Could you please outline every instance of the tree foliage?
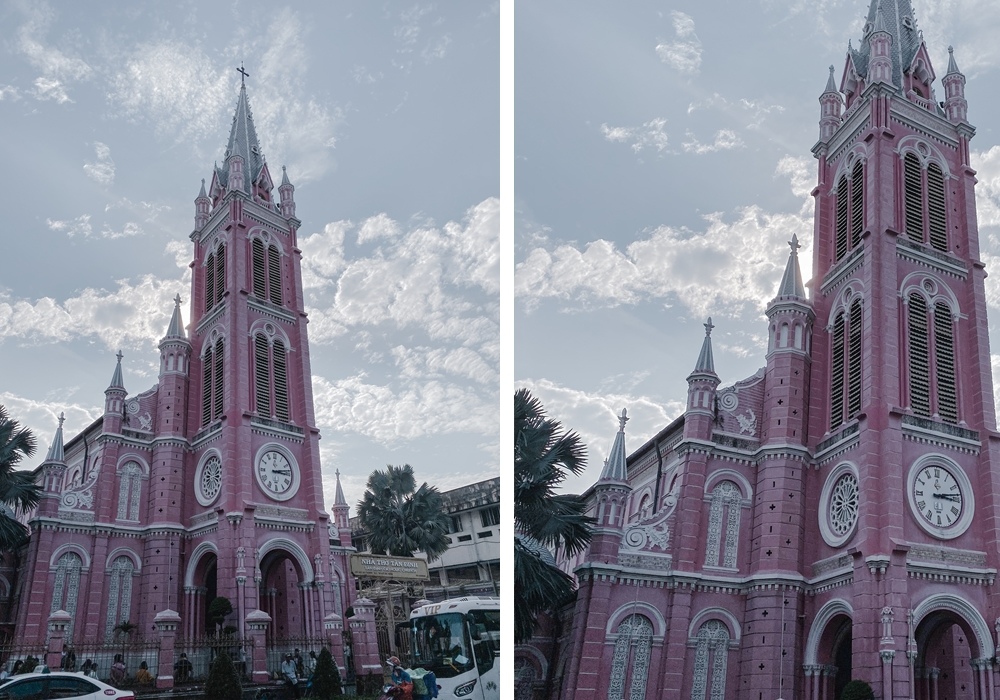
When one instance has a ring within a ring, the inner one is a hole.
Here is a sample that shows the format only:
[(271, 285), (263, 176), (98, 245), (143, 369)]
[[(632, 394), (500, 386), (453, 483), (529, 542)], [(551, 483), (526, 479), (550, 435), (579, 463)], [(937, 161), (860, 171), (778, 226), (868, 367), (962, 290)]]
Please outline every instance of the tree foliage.
[(867, 682), (859, 680), (851, 680), (845, 685), (841, 695), (841, 700), (874, 700), (874, 693), (871, 687)]
[(30, 429), (23, 427), (9, 416), (5, 407), (0, 404), (0, 503), (5, 507), (0, 507), (0, 552), (15, 549), (25, 542), (28, 530), (12, 516), (17, 512), (26, 512), (37, 506), (41, 498), (41, 487), (35, 483), (35, 478), (32, 472), (15, 470), (19, 463), (35, 453), (37, 441)]
[(359, 521), (368, 534), (368, 543), (372, 553), (411, 557), (417, 551), (424, 552), (431, 562), (449, 549), (450, 541), (448, 535), (449, 518), (444, 511), (441, 495), (436, 488), (424, 483), (417, 489), (412, 467), (406, 464), (402, 466), (388, 465), (385, 470), (375, 470), (370, 474), (364, 496), (358, 507)]
[(311, 693), (318, 700), (328, 700), (339, 697), (343, 694), (339, 670), (328, 648), (323, 647), (318, 655), (315, 669), (313, 675)]
[(210, 668), (209, 675), (205, 685), (205, 697), (215, 700), (242, 700), (242, 689), (239, 674), (228, 654), (220, 652), (216, 657)]
[(216, 631), (220, 628), (227, 616), (233, 612), (233, 607), (231, 602), (226, 596), (217, 596), (211, 602), (208, 607), (207, 616), (214, 626)]
[(519, 643), (531, 638), (537, 614), (555, 608), (573, 594), (573, 579), (557, 568), (547, 548), (571, 556), (584, 550), (590, 541), (593, 519), (585, 515), (586, 504), (579, 496), (555, 493), (568, 474), (579, 474), (585, 467), (585, 448), (578, 434), (564, 429), (559, 422), (548, 418), (540, 401), (526, 389), (519, 389), (514, 396), (514, 443), (515, 491), (514, 522), (516, 532), (514, 545), (515, 583), (515, 641)]

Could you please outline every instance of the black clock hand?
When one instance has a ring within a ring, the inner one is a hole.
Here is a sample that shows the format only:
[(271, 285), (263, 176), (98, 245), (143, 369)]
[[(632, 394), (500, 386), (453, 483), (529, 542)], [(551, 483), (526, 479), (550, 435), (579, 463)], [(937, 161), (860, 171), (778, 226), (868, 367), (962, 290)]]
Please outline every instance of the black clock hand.
[(936, 493), (932, 494), (934, 498), (949, 500), (955, 502), (959, 502), (961, 499), (958, 494), (943, 494)]
[(291, 470), (282, 470), (272, 469), (271, 472), (277, 474), (282, 474), (291, 475)]

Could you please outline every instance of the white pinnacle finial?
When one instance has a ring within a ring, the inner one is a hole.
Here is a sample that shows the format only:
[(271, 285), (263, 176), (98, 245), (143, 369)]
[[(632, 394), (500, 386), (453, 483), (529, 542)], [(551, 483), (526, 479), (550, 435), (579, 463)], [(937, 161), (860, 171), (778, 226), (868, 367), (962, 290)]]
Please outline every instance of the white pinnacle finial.
[(627, 416), (627, 412), (624, 407), (621, 414), (619, 417), (620, 427), (620, 431), (624, 432), (625, 425), (629, 419)]
[(65, 418), (64, 412), (61, 412), (58, 418), (59, 424), (59, 428), (62, 428)]
[(710, 336), (712, 331), (715, 326), (713, 325), (711, 317), (708, 317), (707, 322), (703, 324), (706, 330), (706, 336)]
[(802, 247), (798, 242), (797, 235), (793, 233), (792, 240), (788, 242), (792, 250), (792, 254), (797, 254), (797, 250)]

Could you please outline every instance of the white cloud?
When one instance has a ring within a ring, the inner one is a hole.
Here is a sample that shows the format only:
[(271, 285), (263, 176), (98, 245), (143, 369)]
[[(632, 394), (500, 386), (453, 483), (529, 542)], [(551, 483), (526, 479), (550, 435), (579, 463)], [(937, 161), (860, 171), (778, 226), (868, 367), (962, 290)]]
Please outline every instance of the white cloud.
[(112, 77), (109, 98), (121, 108), (128, 119), (149, 121), (159, 135), (170, 137), (176, 142), (199, 141), (209, 136), (217, 137), (223, 114), (235, 104), (229, 85), (230, 77), (214, 70), (211, 59), (196, 47), (175, 41), (158, 40), (137, 45), (124, 62), (124, 67)]
[(0, 87), (0, 101), (18, 101), (21, 97), (20, 92), (14, 85), (4, 85)]
[(433, 40), (425, 47), (421, 53), (422, 58), (428, 63), (434, 60), (444, 58), (447, 52), (449, 46), (452, 42), (450, 35), (446, 34)]
[[(703, 216), (705, 227), (699, 231), (662, 225), (622, 250), (607, 240), (594, 240), (581, 247), (564, 243), (551, 250), (538, 246), (515, 268), (515, 296), (529, 311), (543, 299), (554, 299), (578, 307), (612, 307), (651, 299), (677, 301), (697, 315), (733, 316), (760, 311), (776, 290), (787, 259), (786, 243), (794, 233), (808, 248), (812, 226), (811, 208), (803, 207), (798, 213), (767, 212), (755, 205), (738, 208), (730, 217), (718, 212)], [(798, 189), (798, 173), (787, 160), (780, 161), (776, 174), (790, 177)], [(804, 275), (808, 278), (808, 249), (799, 253)]]
[(611, 142), (630, 144), (633, 151), (638, 154), (646, 149), (654, 149), (661, 154), (668, 149), (669, 138), (665, 130), (667, 120), (663, 118), (655, 118), (638, 127), (611, 127), (605, 123), (600, 126), (605, 139)]
[(129, 221), (125, 223), (120, 230), (112, 229), (109, 225), (105, 224), (99, 237), (109, 239), (114, 239), (137, 236), (143, 234), (143, 229), (137, 223)]
[(40, 100), (54, 100), (59, 103), (73, 102), (66, 91), (66, 86), (69, 81), (85, 80), (91, 76), (93, 70), (84, 60), (68, 55), (61, 50), (45, 43), (45, 36), (56, 14), (46, 3), (36, 3), (21, 6), (27, 14), (25, 23), (18, 29), (16, 46), (18, 51), (27, 58), (28, 62), (42, 74), (34, 80), (34, 96)]
[(697, 74), (701, 63), (702, 45), (695, 31), (695, 24), (692, 17), (680, 11), (672, 11), (671, 15), (673, 22), (675, 34), (675, 39), (658, 42), (655, 50), (661, 61), (669, 65), (680, 72), (688, 74)]
[(713, 93), (710, 97), (690, 103), (687, 110), (689, 115), (700, 110), (713, 109), (732, 114), (741, 114), (746, 116), (748, 120), (746, 124), (746, 128), (758, 128), (768, 115), (779, 114), (785, 111), (784, 106), (777, 104), (767, 104), (761, 101), (744, 98), (732, 101), (717, 93)]
[(97, 157), (97, 161), (92, 163), (85, 163), (83, 168), (88, 177), (103, 185), (109, 185), (114, 182), (115, 174), (115, 165), (110, 153), (110, 148), (105, 144), (101, 142), (95, 142), (94, 145)]
[(140, 348), (147, 351), (153, 348), (166, 329), (173, 307), (172, 299), (178, 292), (187, 290), (184, 283), (176, 280), (159, 280), (149, 274), (134, 282), (120, 280), (116, 289), (112, 291), (88, 288), (77, 295), (60, 302), (46, 296), (33, 302), (25, 299), (0, 299), (0, 342), (18, 341), (38, 344), (66, 342), (76, 338), (98, 339), (107, 349)]
[(47, 226), (53, 231), (64, 232), (70, 237), (81, 235), (88, 238), (92, 232), (92, 226), (90, 223), (90, 215), (84, 214), (72, 220), (58, 220), (46, 219)]
[(384, 238), (390, 240), (396, 238), (400, 232), (399, 224), (383, 213), (377, 215), (370, 217), (363, 222), (358, 232), (357, 240), (359, 244), (365, 243), (372, 240)]
[(515, 381), (518, 388), (525, 387), (541, 401), (549, 418), (559, 421), (565, 428), (578, 432), (587, 447), (587, 468), (585, 474), (567, 479), (563, 491), (580, 493), (590, 486), (599, 476), (619, 426), (618, 416), (623, 408), (627, 409), (629, 420), (626, 426), (626, 449), (631, 452), (684, 411), (684, 401), (670, 400), (665, 403), (660, 399), (639, 393), (621, 391), (621, 387), (609, 388), (603, 385), (591, 391), (565, 386), (546, 378), (520, 378)]
[(744, 147), (744, 143), (740, 137), (733, 131), (728, 129), (722, 129), (716, 133), (714, 141), (708, 144), (700, 143), (691, 131), (686, 132), (687, 140), (681, 145), (685, 152), (700, 154), (717, 152), (723, 150), (730, 150)]
[(499, 429), (495, 395), (465, 386), (433, 380), (405, 382), (397, 388), (371, 382), (363, 374), (333, 381), (313, 375), (314, 398), (318, 424), (336, 426), (338, 431), (356, 433), (386, 443), (432, 435), (459, 433), (475, 433), (494, 437)]

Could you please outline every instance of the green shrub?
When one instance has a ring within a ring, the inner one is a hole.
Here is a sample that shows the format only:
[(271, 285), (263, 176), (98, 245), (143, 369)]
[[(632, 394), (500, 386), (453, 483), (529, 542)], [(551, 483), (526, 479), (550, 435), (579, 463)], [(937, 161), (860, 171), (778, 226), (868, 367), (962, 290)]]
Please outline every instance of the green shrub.
[(312, 695), (319, 700), (330, 700), (342, 696), (342, 688), (339, 670), (329, 650), (325, 646), (319, 653), (312, 680)]
[(242, 700), (242, 690), (239, 675), (229, 656), (224, 652), (220, 652), (212, 663), (205, 687), (205, 696), (214, 700)]
[(841, 700), (874, 700), (874, 694), (870, 685), (866, 682), (858, 680), (852, 680), (847, 683), (844, 688), (841, 695)]

